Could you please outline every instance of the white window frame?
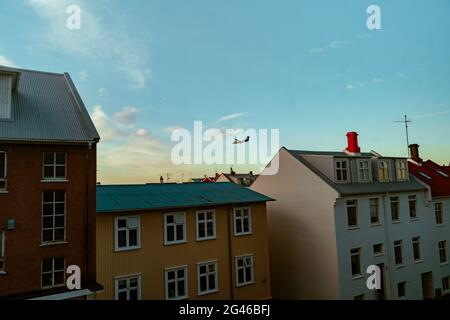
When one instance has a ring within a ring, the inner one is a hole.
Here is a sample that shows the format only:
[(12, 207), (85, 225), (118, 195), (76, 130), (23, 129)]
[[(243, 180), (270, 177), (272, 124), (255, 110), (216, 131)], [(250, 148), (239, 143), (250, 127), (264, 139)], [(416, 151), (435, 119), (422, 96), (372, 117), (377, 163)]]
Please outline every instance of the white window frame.
[[(127, 301), (131, 300), (130, 299), (130, 293), (131, 289), (135, 289), (130, 286), (130, 281), (134, 279), (137, 279), (137, 300), (141, 300), (142, 299), (141, 294), (141, 280), (142, 276), (139, 272), (138, 274), (127, 275), (115, 277), (114, 281), (115, 281), (114, 285), (115, 291), (115, 300), (119, 300), (119, 293), (124, 292), (128, 293), (127, 294)], [(119, 282), (125, 280), (127, 284), (127, 288), (125, 289), (119, 289)]]
[[(352, 278), (360, 278), (363, 274), (362, 255), (362, 248), (360, 247), (356, 248), (354, 248), (350, 249), (350, 273)], [(352, 260), (353, 256), (358, 256), (358, 259), (360, 272), (356, 274), (357, 273), (353, 274), (352, 265)]]
[[(67, 177), (67, 152), (49, 151), (43, 153), (43, 157), (42, 178), (45, 181), (66, 181)], [(56, 163), (57, 154), (64, 154), (65, 158), (64, 165)], [(46, 164), (45, 161), (45, 155), (50, 153), (53, 154), (53, 163), (51, 164)], [(58, 167), (64, 167), (64, 177), (57, 177), (56, 174), (56, 168)], [(45, 168), (48, 167), (52, 167), (53, 169), (53, 177), (46, 177), (45, 174)]]
[(408, 169), (407, 164), (405, 160), (397, 160), (396, 163), (396, 173), (397, 181), (405, 181), (409, 180), (408, 173)]
[[(348, 229), (352, 229), (359, 228), (359, 219), (358, 200), (356, 199), (352, 199), (354, 200), (347, 200), (346, 203), (346, 211), (347, 225)], [(349, 208), (355, 208), (355, 214), (356, 224), (354, 225), (350, 225), (349, 222)], [(354, 202), (354, 204), (349, 204), (349, 202)]]
[[(390, 218), (393, 223), (397, 223), (401, 221), (401, 214), (400, 201), (400, 197), (398, 196), (393, 196), (389, 198), (390, 202)], [(395, 203), (397, 204), (397, 215), (398, 215), (397, 219), (394, 219), (392, 213), (393, 213), (393, 209), (392, 204)], [(397, 200), (392, 200), (395, 199)]]
[[(252, 212), (251, 207), (239, 207), (233, 209), (233, 218), (234, 232), (234, 236), (243, 236), (252, 234)], [(244, 227), (244, 218), (243, 216), (238, 218), (236, 214), (238, 211), (242, 211), (242, 215), (244, 214), (244, 210), (248, 210), (248, 222), (249, 230), (247, 231), (237, 232), (237, 226), (238, 220), (241, 221), (242, 225), (242, 230)]]
[[(172, 267), (164, 269), (165, 289), (165, 299), (168, 300), (181, 300), (188, 299), (189, 297), (188, 275), (188, 269), (187, 265), (183, 265), (185, 266)], [(171, 272), (175, 272), (175, 279), (170, 281), (176, 283), (175, 287), (176, 289), (175, 291), (177, 296), (173, 298), (169, 298), (169, 292), (168, 288), (169, 286), (168, 273)], [(185, 294), (182, 296), (178, 296), (178, 281), (181, 281), (179, 280), (184, 280), (185, 284)], [(182, 278), (178, 278), (178, 271), (183, 269), (184, 273), (184, 277)]]
[[(63, 243), (66, 241), (67, 223), (67, 190), (43, 190), (42, 193), (41, 217), (41, 244)], [(59, 216), (64, 216), (64, 238), (62, 239), (55, 240), (55, 234), (57, 229), (62, 229), (62, 227), (56, 227), (56, 217), (61, 217)], [(64, 192), (64, 215), (59, 214), (57, 216), (55, 212), (57, 204), (61, 204), (63, 202), (57, 202), (55, 194), (57, 192)], [(44, 204), (52, 204), (53, 208), (53, 215), (44, 216)], [(44, 230), (53, 230), (53, 240), (49, 241), (44, 241)], [(49, 217), (53, 217), (53, 228), (44, 228), (44, 219)], [(53, 192), (53, 202), (44, 202), (44, 192)]]
[(371, 180), (371, 174), (370, 161), (368, 160), (363, 159), (359, 159), (357, 160), (358, 180), (360, 182), (370, 182)]
[(0, 272), (4, 272), (5, 268), (5, 232), (0, 230), (0, 240), (1, 238), (0, 247)]
[[(335, 181), (338, 183), (349, 183), (350, 181), (350, 163), (348, 159), (335, 159), (334, 162), (334, 166), (335, 170), (334, 171), (335, 177)], [(343, 173), (345, 170), (346, 174), (346, 179), (338, 179), (338, 174), (339, 170), (341, 173), (341, 178), (343, 177)], [(342, 168), (342, 163), (345, 163), (346, 165), (346, 169)], [(338, 168), (338, 164), (339, 162), (339, 166)]]
[[(443, 240), (438, 242), (439, 256), (439, 260), (441, 265), (449, 264), (448, 263), (448, 244), (446, 240)], [(442, 261), (442, 257), (441, 254), (443, 254), (445, 258), (445, 261)], [(442, 246), (441, 247), (441, 242), (444, 245)]]
[[(369, 205), (370, 221), (371, 225), (379, 225), (381, 224), (380, 217), (380, 199), (378, 198), (370, 198), (369, 201)], [(376, 210), (377, 222), (372, 222), (372, 202), (375, 202), (376, 204)]]
[(7, 167), (8, 169), (7, 163), (8, 165), (7, 156), (7, 152), (5, 151), (0, 151), (0, 154), (3, 154), (4, 156), (4, 177), (1, 177), (0, 175), (0, 182), (4, 182), (4, 188), (0, 188), (0, 192), (6, 192), (7, 188)]
[[(235, 259), (235, 270), (236, 286), (237, 288), (254, 284), (255, 283), (254, 268), (254, 255), (252, 254), (248, 254), (246, 255), (236, 256)], [(246, 259), (250, 259), (249, 258), (251, 259), (251, 280), (246, 279), (246, 274), (245, 269), (249, 267), (246, 264)], [(239, 282), (239, 278), (238, 274), (240, 269), (244, 269), (244, 275), (245, 281), (241, 283)], [(243, 267), (238, 267), (238, 261), (240, 260), (244, 260)]]
[[(196, 211), (196, 240), (199, 241), (209, 240), (216, 239), (216, 216), (215, 209), (205, 209), (207, 210), (202, 210)], [(208, 223), (212, 223), (213, 225), (213, 235), (209, 236), (207, 236), (207, 230)], [(205, 235), (206, 235), (205, 237), (200, 237), (199, 233), (200, 229), (199, 227), (201, 223), (204, 224)], [(200, 214), (204, 214), (205, 216), (205, 220), (201, 221), (199, 219)], [(212, 219), (207, 219), (206, 215), (208, 214), (206, 213), (212, 213)]]
[[(436, 202), (438, 203), (434, 203), (435, 221), (436, 225), (440, 226), (445, 224), (444, 217), (444, 206), (442, 202)], [(440, 218), (438, 219), (438, 215), (438, 213)], [(440, 224), (438, 220), (440, 220), (441, 221)]]
[[(57, 288), (66, 286), (66, 268), (65, 270), (66, 263), (66, 259), (62, 257), (52, 257), (50, 258), (46, 258), (41, 260), (41, 275), (40, 273), (41, 281), (41, 289)], [(43, 275), (45, 274), (52, 274), (52, 285), (50, 286), (43, 286)], [(63, 279), (63, 283), (59, 284), (55, 284), (55, 273), (57, 272), (63, 272), (64, 276)], [(50, 271), (46, 271), (44, 272), (43, 268), (44, 264), (44, 260), (48, 260), (49, 259), (53, 260), (52, 261), (52, 270)], [(59, 259), (57, 258), (62, 258), (64, 261), (63, 269), (61, 269), (55, 270), (55, 259)]]
[[(115, 217), (114, 222), (115, 245), (115, 252), (134, 250), (141, 248), (141, 235), (140, 216), (118, 216), (120, 217)], [(129, 245), (130, 241), (129, 230), (137, 230), (137, 243), (134, 247)], [(119, 231), (126, 231), (126, 247), (119, 247)], [(137, 227), (128, 227), (128, 220), (132, 219), (137, 219)], [(126, 227), (119, 228), (119, 220), (126, 220)]]
[[(443, 277), (441, 281), (442, 281), (442, 292), (445, 293), (450, 292), (450, 276), (447, 276)], [(445, 288), (446, 287), (448, 288)]]
[[(390, 174), (390, 162), (386, 160), (378, 160), (377, 166), (378, 176), (378, 180), (381, 182), (389, 182), (390, 180), (391, 175)], [(387, 177), (386, 179), (386, 175), (387, 173)], [(383, 168), (382, 166), (383, 163)]]
[[(417, 220), (419, 219), (418, 212), (418, 203), (417, 196), (415, 195), (409, 195), (408, 198), (408, 207), (409, 215), (411, 220)], [(415, 216), (411, 216), (411, 202), (415, 202), (414, 203)]]
[[(185, 243), (187, 242), (187, 238), (186, 225), (187, 224), (186, 217), (186, 212), (167, 212), (163, 214), (164, 222), (164, 245), (173, 245), (178, 244)], [(178, 215), (183, 215), (183, 239), (180, 240), (168, 241), (168, 237), (167, 228), (170, 226), (174, 226), (174, 239), (176, 239), (176, 226), (180, 224), (178, 222), (177, 224), (175, 217)], [(167, 223), (167, 216), (171, 215), (175, 216), (174, 217), (174, 222), (172, 223)]]
[[(419, 236), (417, 236), (412, 238), (413, 250), (413, 261), (415, 262), (419, 262), (423, 260), (422, 254), (421, 241), (421, 237)], [(416, 259), (414, 251), (415, 249), (415, 245), (419, 246), (418, 247), (419, 258)]]
[[(403, 249), (403, 241), (401, 240), (395, 240), (394, 243), (394, 265), (398, 267), (399, 266), (404, 266), (405, 262), (404, 254)], [(399, 247), (400, 249), (401, 260), (400, 263), (397, 263), (396, 258), (396, 248)]]
[[(219, 291), (218, 283), (218, 261), (216, 260), (211, 260), (213, 261), (201, 262), (197, 263), (197, 288), (198, 296), (200, 296), (215, 293)], [(209, 276), (210, 274), (214, 274), (215, 276), (215, 281), (214, 286), (215, 284), (215, 289), (209, 290), (211, 289), (207, 289), (206, 291), (201, 291), (201, 277), (206, 275), (206, 279), (207, 287), (209, 287)], [(206, 268), (206, 274), (200, 274), (200, 268), (203, 266), (207, 267)], [(208, 269), (210, 265), (214, 265), (215, 271), (211, 273)]]

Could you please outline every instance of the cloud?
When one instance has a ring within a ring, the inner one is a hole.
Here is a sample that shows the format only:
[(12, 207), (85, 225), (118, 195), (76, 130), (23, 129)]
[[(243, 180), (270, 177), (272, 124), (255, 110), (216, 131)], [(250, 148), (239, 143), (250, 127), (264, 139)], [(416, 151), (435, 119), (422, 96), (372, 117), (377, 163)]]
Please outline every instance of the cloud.
[(374, 83), (381, 83), (385, 81), (384, 79), (380, 78), (373, 78), (371, 81)]
[(169, 127), (163, 128), (162, 131), (169, 134), (172, 134), (173, 131), (179, 129), (183, 128), (180, 126), (171, 126)]
[(88, 74), (86, 70), (83, 70), (78, 73), (80, 74), (78, 74), (80, 79), (82, 80), (86, 80), (88, 78)]
[(14, 63), (9, 59), (6, 57), (2, 55), (0, 55), (0, 65), (10, 67), (16, 67)]
[(147, 80), (151, 73), (150, 69), (146, 64), (145, 58), (149, 55), (146, 48), (130, 39), (128, 34), (120, 34), (120, 30), (116, 29), (104, 28), (97, 17), (94, 15), (92, 7), (94, 2), (83, 0), (78, 0), (77, 3), (81, 10), (81, 30), (69, 30), (66, 26), (66, 20), (69, 16), (66, 12), (68, 6), (73, 4), (73, 1), (65, 0), (28, 0), (27, 2), (47, 26), (43, 33), (36, 36), (37, 42), (55, 50), (63, 50), (66, 54), (77, 57), (81, 57), (95, 59), (102, 56), (102, 60), (109, 59), (108, 64), (113, 65), (114, 70), (128, 79), (131, 87), (137, 89), (143, 88), (146, 84)]
[(356, 87), (354, 85), (349, 84), (345, 87), (347, 88), (345, 89), (352, 90)]
[(218, 122), (228, 121), (229, 120), (236, 119), (242, 117), (246, 115), (246, 113), (232, 113), (234, 114), (230, 114), (222, 117), (218, 119)]
[(114, 114), (114, 118), (117, 123), (124, 126), (133, 127), (135, 121), (136, 115), (139, 111), (139, 109), (133, 106), (123, 107), (122, 111), (117, 112)]
[(94, 111), (92, 112), (91, 117), (100, 135), (102, 142), (107, 142), (116, 139), (122, 135), (122, 131), (107, 114), (103, 111), (102, 106), (98, 105), (94, 107)]
[(330, 49), (334, 49), (341, 48), (352, 43), (352, 41), (342, 40), (333, 40), (323, 47), (318, 47), (309, 49), (308, 52), (311, 54), (318, 54), (323, 53), (328, 50)]
[(406, 78), (407, 76), (402, 72), (398, 71), (395, 73), (398, 77), (402, 78)]
[(323, 52), (326, 50), (323, 48), (311, 48), (313, 49), (309, 49), (309, 53), (314, 54), (318, 54)]
[(417, 119), (433, 117), (443, 115), (450, 114), (450, 110), (443, 110), (445, 111), (436, 112), (432, 113), (424, 114), (417, 115), (412, 117), (412, 119)]
[(100, 96), (104, 96), (106, 94), (107, 90), (106, 88), (102, 87), (97, 90), (97, 91)]

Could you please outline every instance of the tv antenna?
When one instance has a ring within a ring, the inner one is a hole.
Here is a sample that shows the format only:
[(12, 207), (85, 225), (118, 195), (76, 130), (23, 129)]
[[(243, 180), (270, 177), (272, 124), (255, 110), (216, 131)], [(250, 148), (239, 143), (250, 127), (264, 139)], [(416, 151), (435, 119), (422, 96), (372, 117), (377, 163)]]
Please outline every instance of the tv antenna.
[(406, 137), (407, 149), (408, 153), (408, 157), (410, 157), (409, 142), (409, 133), (408, 129), (411, 122), (413, 122), (409, 119), (408, 118), (406, 114), (404, 117), (404, 120), (396, 121), (393, 122), (398, 123), (403, 123), (405, 125)]

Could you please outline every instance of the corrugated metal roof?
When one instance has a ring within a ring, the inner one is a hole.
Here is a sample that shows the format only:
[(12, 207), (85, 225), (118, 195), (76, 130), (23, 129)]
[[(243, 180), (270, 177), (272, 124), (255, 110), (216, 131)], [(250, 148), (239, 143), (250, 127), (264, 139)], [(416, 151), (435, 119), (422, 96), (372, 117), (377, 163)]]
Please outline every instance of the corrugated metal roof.
[(233, 183), (225, 182), (223, 183), (195, 183), (173, 184), (156, 184), (134, 185), (101, 185), (97, 186), (97, 212), (100, 213), (163, 209), (171, 209), (193, 207), (215, 206), (233, 204), (239, 204), (272, 201), (273, 199), (249, 189)]
[[(330, 179), (309, 161), (303, 157), (305, 151), (290, 150), (286, 149), (289, 153), (315, 173), (334, 189), (342, 196), (355, 195), (388, 193), (401, 192), (424, 191), (428, 190), (425, 186), (418, 182), (414, 176), (410, 174), (410, 178), (408, 181), (390, 182), (381, 182), (375, 181), (368, 183), (336, 183)], [(324, 155), (323, 152), (308, 151), (308, 155), (313, 155), (317, 153), (319, 155)], [(328, 156), (334, 156), (341, 153), (337, 152), (329, 152)]]
[(10, 120), (0, 120), (0, 140), (9, 141), (70, 142), (85, 142), (98, 140), (99, 136), (85, 107), (69, 75), (42, 72), (9, 68), (0, 66), (0, 72), (20, 72), (17, 89), (12, 92), (12, 112)]

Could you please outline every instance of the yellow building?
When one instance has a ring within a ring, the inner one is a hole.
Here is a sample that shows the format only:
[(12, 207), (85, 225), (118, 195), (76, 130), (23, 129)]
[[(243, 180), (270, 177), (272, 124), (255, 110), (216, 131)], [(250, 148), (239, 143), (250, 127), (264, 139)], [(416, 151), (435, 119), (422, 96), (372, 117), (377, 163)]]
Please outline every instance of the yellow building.
[(266, 213), (266, 202), (272, 199), (246, 188), (230, 183), (190, 183), (188, 184), (161, 184), (98, 186), (97, 191), (97, 272), (98, 282), (104, 286), (104, 290), (96, 295), (97, 299), (236, 299), (271, 299), (268, 250), (268, 239)]

